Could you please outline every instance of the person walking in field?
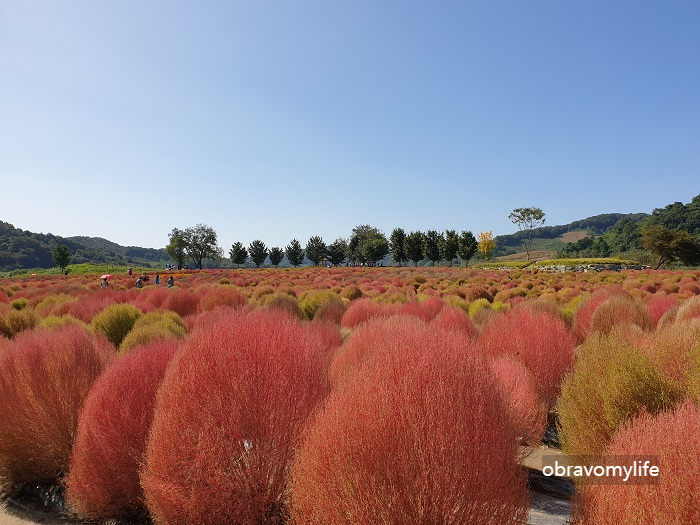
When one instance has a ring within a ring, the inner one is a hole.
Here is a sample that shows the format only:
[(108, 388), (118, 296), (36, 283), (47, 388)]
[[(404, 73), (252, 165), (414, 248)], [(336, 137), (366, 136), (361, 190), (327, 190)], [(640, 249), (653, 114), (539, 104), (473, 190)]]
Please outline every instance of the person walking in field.
[(108, 281), (107, 278), (103, 278), (101, 285), (101, 288), (104, 289), (109, 287)]
[(154, 279), (154, 283), (155, 285), (159, 285), (160, 279), (159, 273), (158, 275), (157, 273)]
[(135, 287), (140, 289), (141, 288), (143, 287), (142, 277), (139, 277), (136, 282), (135, 285)]
[(167, 281), (167, 287), (170, 288), (174, 286), (174, 277), (171, 275)]

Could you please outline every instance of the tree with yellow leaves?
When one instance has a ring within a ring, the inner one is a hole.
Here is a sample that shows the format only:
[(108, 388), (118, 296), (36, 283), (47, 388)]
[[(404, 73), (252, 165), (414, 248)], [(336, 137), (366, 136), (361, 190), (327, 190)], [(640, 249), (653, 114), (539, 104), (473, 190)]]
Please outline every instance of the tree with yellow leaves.
[(477, 235), (477, 247), (479, 252), (481, 253), (485, 260), (489, 261), (490, 253), (496, 249), (496, 244), (493, 238), (492, 231), (485, 231), (487, 232), (482, 232)]

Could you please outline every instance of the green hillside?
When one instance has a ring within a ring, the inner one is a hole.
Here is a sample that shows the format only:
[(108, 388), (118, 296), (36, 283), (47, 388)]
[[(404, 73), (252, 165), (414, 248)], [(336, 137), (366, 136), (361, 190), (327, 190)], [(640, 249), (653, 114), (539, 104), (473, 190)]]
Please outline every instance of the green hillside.
[(10, 271), (22, 268), (51, 268), (55, 266), (52, 260), (52, 251), (59, 245), (66, 245), (71, 253), (71, 264), (101, 264), (121, 266), (129, 265), (143, 267), (163, 267), (171, 260), (164, 249), (143, 248), (130, 246), (124, 247), (101, 238), (79, 237), (66, 238), (49, 234), (39, 234), (16, 228), (11, 224), (0, 221), (0, 271)]

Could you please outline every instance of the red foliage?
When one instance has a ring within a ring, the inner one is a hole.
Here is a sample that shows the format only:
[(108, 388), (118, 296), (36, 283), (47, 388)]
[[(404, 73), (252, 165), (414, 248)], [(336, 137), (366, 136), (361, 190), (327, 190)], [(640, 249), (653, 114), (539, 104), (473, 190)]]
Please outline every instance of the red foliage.
[(68, 504), (82, 516), (96, 520), (137, 517), (145, 516), (146, 512), (139, 480), (139, 469), (143, 463), (146, 439), (152, 422), (156, 393), (177, 346), (175, 342), (162, 340), (148, 345), (142, 346), (114, 362), (96, 382), (86, 400), (79, 421), (77, 434), (66, 482)]
[(383, 336), (388, 351), (376, 352), (367, 358), (355, 381), (330, 395), (323, 411), (309, 428), (290, 475), (290, 515), (294, 524), (322, 523), (327, 525), (384, 523), (401, 524), (477, 524), (514, 523), (525, 518), (527, 501), (524, 470), (516, 464), (516, 435), (486, 364), (474, 357), (459, 334), (433, 331), (410, 322), (410, 318), (398, 318), (398, 322), (407, 329)]
[(198, 307), (198, 311), (204, 311), (211, 310), (218, 306), (227, 306), (235, 309), (240, 308), (247, 304), (247, 299), (239, 290), (227, 285), (219, 285), (219, 286), (200, 289), (201, 298)]
[(678, 305), (678, 300), (672, 297), (662, 294), (652, 296), (647, 302), (646, 305), (652, 320), (654, 327), (658, 325), (659, 321), (664, 314), (672, 308)]
[(375, 317), (387, 317), (395, 313), (397, 309), (392, 305), (382, 305), (370, 299), (361, 298), (352, 302), (344, 314), (341, 321), (341, 326), (351, 328), (353, 328)]
[(169, 289), (170, 295), (162, 302), (162, 308), (174, 311), (183, 318), (189, 315), (196, 313), (200, 299), (198, 295), (188, 290), (182, 289)]
[(287, 471), (300, 433), (307, 419), (328, 391), (322, 354), (328, 350), (296, 320), (278, 309), (259, 309), (249, 313), (224, 309), (219, 309), (200, 315), (189, 338), (183, 345), (170, 366), (157, 397), (155, 414), (146, 454), (146, 464), (142, 479), (148, 510), (156, 523), (238, 524), (281, 523)]
[(536, 391), (534, 379), (531, 372), (527, 369), (517, 357), (510, 355), (503, 355), (493, 359), (489, 365), (506, 403), (509, 415), (515, 426), (521, 443), (535, 445), (539, 443), (546, 429), (547, 421), (547, 412)]
[(57, 308), (53, 311), (53, 315), (61, 315), (68, 314), (84, 322), (89, 324), (94, 316), (116, 302), (114, 298), (115, 293), (110, 290), (102, 290), (91, 295), (85, 296), (75, 303), (68, 303)]
[(414, 338), (425, 333), (425, 323), (418, 318), (406, 316), (393, 316), (388, 318), (373, 318), (355, 329), (349, 337), (335, 353), (331, 362), (329, 372), (330, 381), (333, 388), (339, 387), (352, 380), (358, 369), (373, 353), (392, 352), (397, 352), (395, 347), (404, 345), (402, 337)]
[(399, 309), (399, 314), (406, 315), (413, 315), (427, 322), (431, 321), (433, 319), (438, 315), (445, 305), (444, 301), (438, 297), (432, 297), (420, 302), (416, 301), (412, 301), (405, 304)]
[(451, 307), (444, 307), (431, 322), (430, 325), (438, 329), (455, 330), (464, 333), (467, 337), (472, 338), (476, 337), (477, 333), (474, 325), (467, 313), (460, 309)]
[(588, 485), (584, 487), (576, 509), (577, 523), (589, 525), (648, 524), (689, 524), (700, 523), (700, 492), (696, 489), (700, 484), (700, 409), (689, 401), (674, 411), (661, 413), (655, 417), (644, 413), (630, 424), (618, 431), (605, 453), (611, 456), (657, 456), (659, 471), (658, 484), (621, 483), (616, 484)]
[(545, 312), (521, 308), (494, 317), (482, 331), (479, 342), (481, 347), (487, 354), (495, 355), (506, 354), (516, 354), (522, 362), (533, 373), (538, 394), (547, 406), (553, 406), (560, 390), (561, 380), (573, 364), (575, 343), (564, 321), (555, 315)]
[(78, 416), (89, 389), (113, 356), (113, 349), (105, 339), (93, 336), (82, 327), (71, 325), (50, 330), (42, 329), (20, 333), (10, 342), (3, 345), (0, 355), (0, 475), (8, 488), (17, 488), (28, 483), (57, 482), (67, 470), (78, 422)]

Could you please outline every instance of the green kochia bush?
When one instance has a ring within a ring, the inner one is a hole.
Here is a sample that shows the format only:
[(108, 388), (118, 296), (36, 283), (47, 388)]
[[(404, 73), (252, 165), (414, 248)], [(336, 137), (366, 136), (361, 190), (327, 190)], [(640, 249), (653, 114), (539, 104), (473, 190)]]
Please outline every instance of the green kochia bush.
[(608, 335), (593, 335), (588, 338), (575, 364), (573, 371), (564, 380), (558, 407), (563, 449), (569, 455), (596, 455), (602, 453), (619, 427), (629, 422), (643, 411), (653, 414), (672, 408), (683, 400), (684, 393), (679, 383), (665, 376), (643, 351), (648, 341), (639, 329), (627, 326), (615, 329)]
[(164, 339), (175, 340), (183, 338), (187, 331), (185, 324), (179, 315), (173, 311), (165, 310), (152, 311), (138, 318), (133, 327), (120, 344), (120, 351), (125, 352), (136, 346)]
[(113, 345), (118, 348), (137, 320), (142, 314), (141, 310), (130, 304), (114, 304), (106, 308), (92, 319), (91, 324), (96, 331), (104, 334)]

